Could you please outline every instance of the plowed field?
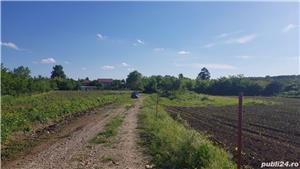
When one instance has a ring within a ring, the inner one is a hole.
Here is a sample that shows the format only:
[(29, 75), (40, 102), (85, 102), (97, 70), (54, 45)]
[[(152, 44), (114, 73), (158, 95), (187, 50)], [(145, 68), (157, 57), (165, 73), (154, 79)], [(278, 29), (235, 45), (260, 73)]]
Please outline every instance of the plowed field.
[[(300, 162), (300, 99), (275, 99), (278, 104), (270, 105), (265, 105), (261, 104), (255, 105), (248, 105), (244, 106), (242, 129), (243, 133), (242, 137), (243, 141), (242, 157), (243, 165), (248, 165), (256, 168), (260, 168), (261, 162), (278, 161)], [(237, 106), (224, 106), (220, 107), (216, 106), (196, 107), (184, 107), (168, 106), (167, 109), (173, 118), (179, 113), (181, 117), (189, 123), (189, 125), (199, 131), (206, 132), (215, 143), (220, 145), (232, 153), (234, 159), (236, 160), (237, 124)]]

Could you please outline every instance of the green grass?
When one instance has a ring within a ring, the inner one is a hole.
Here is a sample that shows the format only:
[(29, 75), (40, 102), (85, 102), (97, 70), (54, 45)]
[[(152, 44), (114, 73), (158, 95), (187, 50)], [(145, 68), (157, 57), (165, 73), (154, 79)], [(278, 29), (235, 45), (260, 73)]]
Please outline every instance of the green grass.
[(7, 159), (8, 157), (10, 158), (14, 158), (18, 153), (26, 151), (27, 149), (28, 148), (36, 145), (36, 141), (35, 143), (34, 140), (12, 140), (10, 144), (13, 146), (8, 146), (10, 147), (4, 148), (2, 146), (1, 155), (1, 160), (3, 159)]
[(101, 106), (112, 103), (121, 104), (129, 103), (130, 99), (130, 92), (99, 91), (55, 91), (53, 92), (43, 93), (30, 96), (13, 97), (11, 96), (1, 98), (2, 103), (1, 114), (1, 132), (2, 144), (5, 144), (9, 142), (9, 139), (7, 139), (13, 132), (22, 131), (26, 132), (31, 130), (35, 123), (44, 123), (48, 121), (59, 121), (63, 119), (67, 116), (71, 116), (76, 113), (81, 112), (87, 111), (93, 108)]
[(101, 158), (101, 162), (105, 163), (110, 162), (116, 161), (110, 156), (104, 156), (102, 157)]
[(164, 110), (162, 106), (159, 106), (159, 112), (156, 117), (155, 106), (156, 98), (154, 94), (145, 99), (139, 115), (140, 127), (142, 130), (141, 135), (143, 142), (148, 148), (149, 152), (153, 158), (152, 162), (160, 168), (177, 169), (198, 169), (202, 168), (207, 169), (232, 169), (236, 167), (229, 158), (227, 153), (223, 150), (213, 145), (206, 136), (193, 130), (194, 129), (187, 128), (181, 123), (172, 119)]
[[(171, 99), (164, 97), (160, 97), (160, 104), (163, 105), (184, 106), (206, 106), (211, 105), (216, 106), (237, 105), (238, 103), (238, 97), (228, 96), (214, 96), (202, 94), (198, 94), (194, 92), (175, 92), (175, 97)], [(265, 100), (257, 98), (251, 97), (244, 97), (244, 103), (245, 105), (250, 104), (275, 104), (275, 102)]]
[(119, 127), (121, 126), (124, 118), (124, 116), (120, 115), (119, 115), (115, 117), (110, 121), (106, 125), (103, 131), (97, 134), (97, 136), (91, 140), (92, 143), (101, 144), (105, 144), (110, 145), (113, 141), (118, 132)]

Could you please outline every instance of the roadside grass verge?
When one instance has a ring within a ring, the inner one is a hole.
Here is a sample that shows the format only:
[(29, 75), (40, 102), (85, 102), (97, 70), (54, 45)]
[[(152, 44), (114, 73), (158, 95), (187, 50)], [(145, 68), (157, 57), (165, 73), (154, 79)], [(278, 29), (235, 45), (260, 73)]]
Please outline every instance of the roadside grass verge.
[(236, 167), (229, 158), (227, 153), (223, 150), (213, 145), (206, 136), (190, 128), (186, 128), (183, 124), (177, 121), (173, 120), (163, 108), (164, 107), (159, 106), (159, 111), (156, 117), (155, 107), (156, 97), (153, 94), (145, 99), (139, 114), (139, 125), (142, 130), (141, 133), (142, 143), (147, 146), (149, 152), (153, 157), (152, 161), (158, 168), (179, 169), (198, 169), (202, 168), (207, 169), (232, 169)]
[(103, 144), (110, 145), (113, 143), (114, 139), (118, 132), (119, 127), (121, 126), (124, 119), (124, 115), (120, 115), (120, 114), (118, 115), (112, 119), (105, 125), (104, 130), (97, 134), (97, 136), (91, 140), (91, 143), (99, 144)]
[[(215, 106), (238, 105), (238, 100), (236, 95), (236, 97), (232, 96), (214, 96), (210, 95), (200, 94), (194, 92), (186, 91), (181, 91), (183, 92), (178, 91), (173, 94), (171, 98), (165, 97), (160, 97), (160, 104), (165, 105), (169, 105), (169, 106), (173, 105), (178, 106), (206, 106), (210, 105)], [(263, 99), (259, 97), (249, 97), (245, 96), (244, 99), (244, 103), (245, 105), (256, 104), (261, 104), (268, 105), (277, 104), (276, 102), (269, 100)]]

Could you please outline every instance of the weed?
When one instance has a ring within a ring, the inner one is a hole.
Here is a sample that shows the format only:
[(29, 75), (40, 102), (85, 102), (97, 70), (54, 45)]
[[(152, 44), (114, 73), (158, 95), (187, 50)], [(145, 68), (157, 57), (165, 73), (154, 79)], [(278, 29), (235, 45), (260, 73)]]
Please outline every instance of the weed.
[(110, 156), (102, 156), (101, 158), (101, 162), (105, 163), (110, 162), (115, 160)]
[(91, 140), (92, 143), (101, 144), (105, 144), (110, 145), (112, 142), (115, 135), (116, 137), (118, 130), (118, 129), (121, 125), (123, 121), (124, 117), (124, 116), (119, 115), (115, 117), (105, 126), (104, 131), (101, 132), (97, 134), (97, 136)]

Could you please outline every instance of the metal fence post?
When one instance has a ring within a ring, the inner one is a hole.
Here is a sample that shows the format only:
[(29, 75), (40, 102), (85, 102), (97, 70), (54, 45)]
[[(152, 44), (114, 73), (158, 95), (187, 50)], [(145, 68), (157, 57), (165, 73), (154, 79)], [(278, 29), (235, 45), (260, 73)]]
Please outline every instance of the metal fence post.
[(157, 119), (158, 110), (159, 96), (158, 92), (157, 94), (156, 105), (156, 117)]
[(243, 105), (243, 94), (242, 91), (239, 95), (238, 102), (238, 131), (237, 135), (238, 133), (238, 138), (237, 142), (238, 146), (237, 149), (238, 147), (237, 165), (237, 169), (241, 169), (241, 158), (242, 142), (242, 121)]

